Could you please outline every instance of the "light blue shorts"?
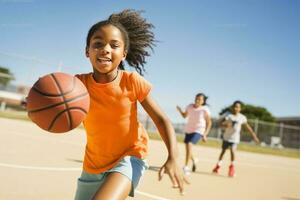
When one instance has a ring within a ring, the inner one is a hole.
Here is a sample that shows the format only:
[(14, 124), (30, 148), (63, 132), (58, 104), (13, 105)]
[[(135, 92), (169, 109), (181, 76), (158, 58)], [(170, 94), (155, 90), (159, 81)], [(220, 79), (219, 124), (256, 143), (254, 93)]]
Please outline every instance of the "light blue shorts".
[(98, 174), (91, 174), (84, 171), (82, 171), (82, 173), (77, 183), (77, 189), (75, 197), (75, 200), (90, 200), (105, 181), (106, 178), (109, 173), (114, 172), (118, 172), (129, 178), (132, 184), (131, 191), (129, 195), (129, 196), (134, 197), (134, 191), (138, 185), (140, 179), (146, 169), (148, 169), (148, 165), (147, 165), (146, 161), (133, 156), (125, 156), (116, 166), (109, 170), (105, 172)]

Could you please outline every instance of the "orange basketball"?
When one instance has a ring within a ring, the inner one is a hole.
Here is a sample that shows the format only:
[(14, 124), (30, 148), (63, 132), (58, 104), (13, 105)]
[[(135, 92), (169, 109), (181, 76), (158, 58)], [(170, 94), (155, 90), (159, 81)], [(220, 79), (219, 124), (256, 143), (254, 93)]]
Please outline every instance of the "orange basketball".
[(84, 119), (89, 109), (90, 99), (86, 88), (82, 82), (77, 78), (68, 74), (58, 72), (46, 75), (42, 77), (34, 84), (29, 93), (27, 99), (27, 107), (28, 115), (32, 121), (38, 125), (41, 128), (47, 131), (55, 133), (61, 133), (69, 131), (77, 127)]

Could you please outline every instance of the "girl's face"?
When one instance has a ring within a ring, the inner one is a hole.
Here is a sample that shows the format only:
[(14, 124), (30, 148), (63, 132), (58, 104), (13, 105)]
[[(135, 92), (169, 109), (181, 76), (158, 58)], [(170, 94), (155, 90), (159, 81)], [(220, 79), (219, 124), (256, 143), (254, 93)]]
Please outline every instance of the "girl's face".
[(195, 104), (196, 106), (200, 106), (203, 105), (205, 100), (204, 101), (204, 96), (200, 95), (202, 96), (197, 96), (195, 99)]
[(233, 105), (233, 113), (235, 114), (240, 113), (241, 109), (241, 104), (239, 103), (235, 103), (237, 104)]
[(126, 53), (123, 39), (121, 31), (116, 27), (112, 25), (105, 25), (98, 29), (93, 35), (90, 40), (90, 44), (86, 51), (86, 56), (89, 57), (91, 63), (93, 67), (94, 71), (103, 74), (107, 74), (114, 71), (118, 69), (120, 62), (126, 58)]

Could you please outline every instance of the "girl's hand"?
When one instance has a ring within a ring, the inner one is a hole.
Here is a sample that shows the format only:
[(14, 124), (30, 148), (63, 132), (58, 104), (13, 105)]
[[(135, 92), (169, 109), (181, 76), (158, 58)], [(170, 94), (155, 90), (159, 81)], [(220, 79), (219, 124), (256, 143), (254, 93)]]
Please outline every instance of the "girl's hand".
[(178, 106), (176, 106), (176, 109), (180, 112), (181, 112), (181, 108)]
[(202, 138), (203, 142), (206, 142), (207, 141), (207, 137), (205, 133)]
[(164, 174), (167, 173), (169, 176), (174, 188), (179, 187), (180, 192), (183, 196), (184, 192), (184, 182), (188, 184), (190, 184), (189, 183), (185, 177), (184, 178), (183, 173), (182, 171), (178, 165), (176, 159), (172, 158), (168, 158), (168, 159), (159, 171), (159, 181), (162, 180)]
[(258, 144), (260, 144), (260, 142), (258, 138), (256, 137), (254, 137), (254, 141)]
[(21, 106), (26, 109), (27, 107), (27, 97), (22, 100), (21, 101)]

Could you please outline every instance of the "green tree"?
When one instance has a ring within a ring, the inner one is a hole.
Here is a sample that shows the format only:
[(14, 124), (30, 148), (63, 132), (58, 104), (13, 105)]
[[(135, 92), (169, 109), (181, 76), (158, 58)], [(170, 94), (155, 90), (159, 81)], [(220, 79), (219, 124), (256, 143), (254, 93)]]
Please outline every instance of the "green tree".
[[(242, 106), (242, 110), (241, 113), (245, 115), (248, 119), (258, 119), (264, 121), (271, 122), (275, 122), (275, 119), (273, 115), (265, 108), (264, 107), (256, 106), (249, 104), (245, 104)], [(231, 110), (231, 105), (226, 107), (221, 110), (220, 115), (225, 114), (223, 113), (227, 112)]]
[(13, 75), (8, 68), (7, 68), (0, 66), (0, 84), (6, 86), (8, 85), (10, 81), (14, 79), (14, 76)]

